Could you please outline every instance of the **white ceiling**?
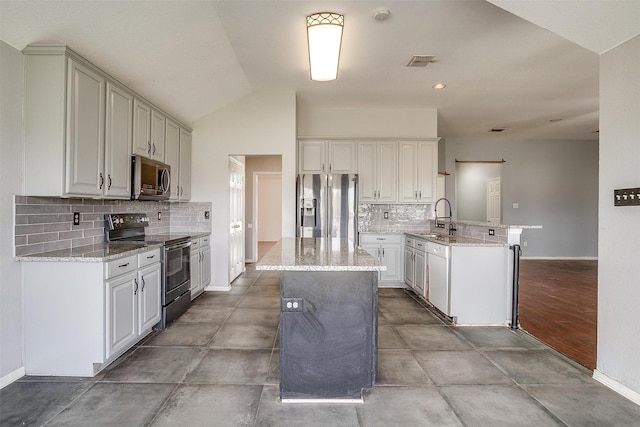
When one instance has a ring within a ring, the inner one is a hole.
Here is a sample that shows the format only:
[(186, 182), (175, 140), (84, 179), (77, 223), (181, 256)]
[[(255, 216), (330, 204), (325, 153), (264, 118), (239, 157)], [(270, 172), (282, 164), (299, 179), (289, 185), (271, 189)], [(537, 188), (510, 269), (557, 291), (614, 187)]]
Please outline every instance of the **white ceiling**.
[[(20, 1), (0, 0), (0, 39), (18, 49), (34, 43), (61, 43), (69, 46), (187, 124), (254, 91), (296, 90), (299, 109), (331, 106), (387, 109), (438, 108), (440, 137), (488, 136), (496, 138), (596, 139), (598, 126), (598, 55), (640, 33), (640, 9), (636, 0), (555, 1), (492, 1), (502, 7), (480, 0), (365, 0), (343, 1), (292, 0), (76, 1)], [(339, 76), (334, 82), (313, 82), (309, 80), (305, 27), (305, 15), (328, 10), (345, 14), (345, 22)], [(424, 68), (406, 68), (406, 64), (413, 54), (435, 55), (437, 61)], [(391, 17), (382, 23), (372, 19), (375, 11), (383, 7), (391, 10)], [(437, 82), (446, 82), (447, 88), (436, 92), (430, 87)], [(502, 134), (488, 134), (490, 128), (508, 128)], [(582, 6), (586, 3), (613, 6), (609, 8)], [(535, 24), (513, 15), (518, 12)]]

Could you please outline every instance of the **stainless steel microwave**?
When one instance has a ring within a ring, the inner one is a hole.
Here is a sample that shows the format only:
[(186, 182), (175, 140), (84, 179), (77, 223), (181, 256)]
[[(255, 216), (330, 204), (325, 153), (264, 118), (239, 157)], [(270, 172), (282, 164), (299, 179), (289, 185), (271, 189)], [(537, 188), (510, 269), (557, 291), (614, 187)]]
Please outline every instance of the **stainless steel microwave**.
[(171, 181), (170, 166), (166, 164), (136, 155), (132, 157), (132, 200), (168, 200), (170, 196), (170, 187)]

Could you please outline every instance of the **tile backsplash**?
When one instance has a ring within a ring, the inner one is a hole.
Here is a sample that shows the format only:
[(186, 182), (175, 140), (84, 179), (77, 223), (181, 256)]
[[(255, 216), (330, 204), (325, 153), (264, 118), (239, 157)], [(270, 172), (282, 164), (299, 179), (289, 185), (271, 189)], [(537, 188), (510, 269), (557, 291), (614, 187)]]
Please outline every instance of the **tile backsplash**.
[[(434, 213), (432, 204), (358, 204), (358, 228), (360, 232), (421, 232), (428, 231), (430, 227), (429, 220), (433, 218)], [(385, 219), (385, 213), (389, 217)]]
[[(175, 232), (211, 232), (211, 219), (205, 219), (204, 211), (211, 211), (212, 203), (180, 202), (176, 203), (162, 202), (147, 202), (118, 200), (66, 199), (50, 197), (14, 196), (15, 220), (15, 255), (19, 256), (61, 249), (66, 249), (104, 242), (105, 213), (146, 213), (150, 221), (146, 234), (153, 234)], [(80, 225), (73, 225), (73, 212), (80, 212)], [(158, 221), (158, 212), (162, 214)]]

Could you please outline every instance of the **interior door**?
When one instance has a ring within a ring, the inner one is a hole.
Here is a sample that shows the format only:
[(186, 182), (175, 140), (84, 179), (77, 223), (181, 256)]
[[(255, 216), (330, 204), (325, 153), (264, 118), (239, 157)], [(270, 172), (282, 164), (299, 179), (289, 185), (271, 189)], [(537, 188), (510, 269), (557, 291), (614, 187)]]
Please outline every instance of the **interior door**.
[(229, 283), (244, 271), (244, 178), (244, 164), (235, 158), (230, 157), (229, 162), (230, 203), (229, 254)]
[(501, 220), (501, 179), (502, 178), (498, 177), (487, 180), (487, 222), (494, 224), (500, 224)]

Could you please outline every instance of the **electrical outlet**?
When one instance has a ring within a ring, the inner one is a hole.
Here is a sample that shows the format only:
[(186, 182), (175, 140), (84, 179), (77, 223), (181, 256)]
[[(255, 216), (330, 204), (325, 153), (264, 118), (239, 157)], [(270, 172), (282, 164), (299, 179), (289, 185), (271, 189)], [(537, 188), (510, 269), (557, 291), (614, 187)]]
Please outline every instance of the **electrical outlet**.
[(389, 219), (389, 212), (384, 212), (383, 217), (384, 215), (384, 219)]
[(73, 215), (73, 225), (79, 225), (80, 223), (80, 213), (78, 212), (74, 212)]
[(494, 236), (495, 235), (495, 231), (494, 229), (490, 229), (489, 228), (488, 233), (490, 236)]
[(158, 221), (161, 221), (162, 219), (162, 214), (160, 211), (157, 213), (157, 217)]
[(282, 298), (281, 308), (281, 312), (303, 312), (303, 298)]
[(204, 217), (205, 219), (209, 219), (210, 217), (210, 211), (205, 211), (204, 213)]

